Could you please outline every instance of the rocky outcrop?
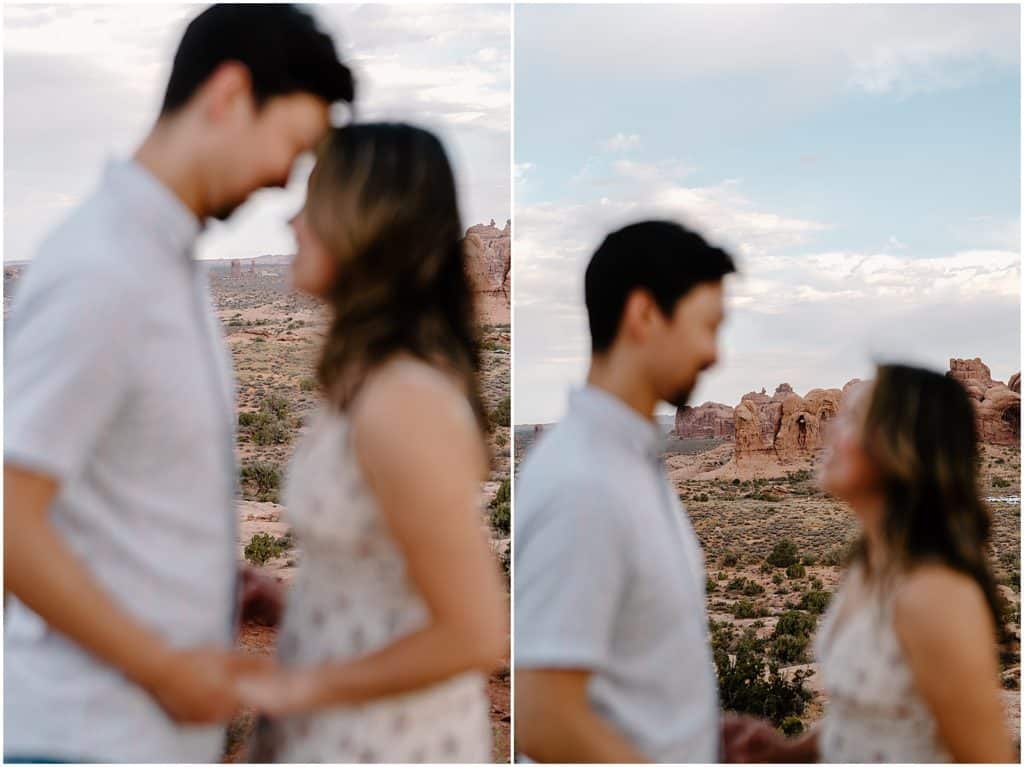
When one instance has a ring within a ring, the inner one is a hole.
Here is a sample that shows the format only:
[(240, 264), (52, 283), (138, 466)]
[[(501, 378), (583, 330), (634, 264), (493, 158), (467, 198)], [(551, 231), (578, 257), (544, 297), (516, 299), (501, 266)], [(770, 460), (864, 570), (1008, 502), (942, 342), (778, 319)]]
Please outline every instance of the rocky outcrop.
[(487, 293), (502, 293), (508, 297), (511, 266), (511, 222), (507, 221), (504, 229), (499, 229), (492, 218), (488, 225), (474, 225), (467, 230), (464, 242), (466, 250), (467, 270), (476, 292)]
[(990, 369), (980, 358), (968, 359), (951, 358), (947, 376), (959, 381), (967, 390), (972, 399), (981, 400), (984, 396), (984, 392), (998, 383), (992, 379)]
[(745, 394), (735, 411), (735, 460), (739, 463), (754, 457), (767, 457), (782, 463), (791, 463), (810, 458), (822, 445), (822, 426), (838, 413), (843, 391), (836, 389), (812, 389), (804, 398), (796, 394), (788, 384), (781, 384), (770, 399), (764, 392)]
[(677, 410), (675, 418), (675, 435), (681, 438), (733, 438), (735, 430), (734, 423), (733, 407), (720, 403), (706, 402), (697, 407), (685, 406)]
[(980, 358), (968, 359), (952, 358), (947, 375), (959, 381), (965, 388), (974, 406), (977, 417), (979, 438), (984, 442), (1006, 445), (1017, 445), (1020, 439), (1020, 373), (1012, 375), (1009, 385), (992, 379), (990, 370)]

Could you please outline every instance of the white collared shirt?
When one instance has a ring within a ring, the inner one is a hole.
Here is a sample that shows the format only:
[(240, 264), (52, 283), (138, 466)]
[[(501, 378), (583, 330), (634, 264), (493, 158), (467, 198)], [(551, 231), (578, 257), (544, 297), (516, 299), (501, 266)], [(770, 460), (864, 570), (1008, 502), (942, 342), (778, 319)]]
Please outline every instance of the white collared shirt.
[[(5, 462), (55, 476), (61, 488), (48, 513), (61, 536), (96, 580), (127, 612), (178, 647), (232, 644), (236, 588), (236, 519), (234, 507), (237, 471), (234, 455), (234, 385), (230, 361), (212, 305), (206, 275), (191, 253), (200, 223), (181, 201), (138, 163), (127, 161), (109, 164), (95, 192), (47, 238), (16, 288), (5, 335)], [(192, 762), (217, 761), (223, 747), (224, 727), (184, 727), (174, 724), (145, 692), (50, 627), (16, 599), (8, 598), (5, 625), (5, 754), (72, 760)]]
[(717, 686), (705, 608), (705, 575), (702, 551), (685, 511), (665, 475), (661, 460), (664, 438), (657, 426), (605, 391), (589, 385), (572, 393), (568, 415), (537, 443), (524, 462), (517, 479), (514, 521), (515, 659), (516, 668), (578, 668), (592, 670), (588, 693), (591, 705), (653, 762), (710, 762), (719, 760), (719, 720)]

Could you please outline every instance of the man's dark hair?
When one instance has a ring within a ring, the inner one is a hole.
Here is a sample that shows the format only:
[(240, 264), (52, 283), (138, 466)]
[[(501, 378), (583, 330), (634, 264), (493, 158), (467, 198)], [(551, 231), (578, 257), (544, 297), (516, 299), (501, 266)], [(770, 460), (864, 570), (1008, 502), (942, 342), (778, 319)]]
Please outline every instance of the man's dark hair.
[(650, 293), (663, 315), (670, 317), (678, 300), (700, 283), (716, 282), (736, 270), (732, 257), (722, 249), (709, 245), (701, 236), (671, 221), (646, 221), (629, 225), (608, 235), (590, 260), (585, 277), (585, 300), (588, 313), (593, 353), (599, 353), (608, 350), (617, 336), (626, 302), (633, 290), (641, 289)]
[(221, 64), (228, 61), (236, 61), (246, 66), (250, 73), (254, 98), (258, 107), (271, 97), (301, 92), (320, 97), (330, 104), (339, 101), (351, 102), (354, 98), (354, 84), (351, 72), (339, 59), (331, 37), (318, 29), (311, 15), (293, 6), (285, 4), (218, 4), (210, 7), (190, 22), (176, 52), (160, 116), (168, 115), (183, 107)]

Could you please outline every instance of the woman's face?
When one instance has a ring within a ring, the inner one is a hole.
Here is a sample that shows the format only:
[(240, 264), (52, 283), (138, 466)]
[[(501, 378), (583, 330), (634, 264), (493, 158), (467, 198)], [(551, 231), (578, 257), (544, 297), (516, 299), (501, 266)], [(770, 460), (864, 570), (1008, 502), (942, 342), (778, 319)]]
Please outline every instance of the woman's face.
[(825, 432), (825, 453), (819, 476), (821, 489), (835, 497), (849, 502), (879, 493), (880, 484), (878, 471), (864, 448), (862, 426), (871, 394), (871, 386), (864, 384), (849, 392), (843, 405), (836, 417), (828, 422)]
[(324, 244), (317, 236), (308, 222), (305, 206), (290, 222), (297, 240), (297, 253), (292, 263), (292, 283), (296, 290), (318, 298), (325, 297), (333, 284), (337, 273), (337, 262)]

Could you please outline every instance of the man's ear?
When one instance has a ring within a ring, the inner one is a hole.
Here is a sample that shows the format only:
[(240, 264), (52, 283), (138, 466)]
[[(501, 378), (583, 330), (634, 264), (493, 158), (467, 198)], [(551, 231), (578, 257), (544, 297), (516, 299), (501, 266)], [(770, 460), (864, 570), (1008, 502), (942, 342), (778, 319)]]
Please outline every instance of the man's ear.
[(647, 340), (653, 327), (657, 305), (649, 292), (641, 288), (635, 288), (628, 296), (623, 311), (620, 332), (635, 343), (642, 344)]
[(250, 72), (245, 65), (237, 61), (226, 61), (219, 65), (201, 87), (197, 97), (201, 104), (203, 116), (208, 120), (215, 123), (222, 122), (244, 111), (251, 112), (255, 109)]

